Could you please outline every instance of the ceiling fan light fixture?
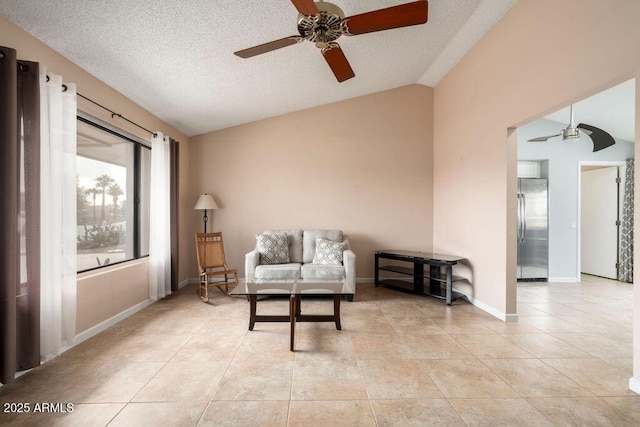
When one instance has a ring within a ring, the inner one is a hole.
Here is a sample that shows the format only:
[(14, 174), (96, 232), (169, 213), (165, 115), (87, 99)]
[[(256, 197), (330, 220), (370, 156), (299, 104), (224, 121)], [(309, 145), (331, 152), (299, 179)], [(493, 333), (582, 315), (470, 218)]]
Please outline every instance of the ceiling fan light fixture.
[(325, 49), (329, 46), (329, 42), (327, 39), (327, 33), (326, 35), (327, 30), (324, 26), (319, 26), (315, 31), (316, 39), (315, 46), (320, 49)]

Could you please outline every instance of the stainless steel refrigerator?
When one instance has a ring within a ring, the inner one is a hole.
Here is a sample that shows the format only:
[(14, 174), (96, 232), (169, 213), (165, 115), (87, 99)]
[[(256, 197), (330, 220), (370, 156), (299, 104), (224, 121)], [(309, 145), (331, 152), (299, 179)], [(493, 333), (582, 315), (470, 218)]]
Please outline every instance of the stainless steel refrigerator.
[(517, 250), (517, 279), (521, 281), (547, 281), (548, 275), (548, 179), (534, 178), (518, 178), (518, 185), (517, 205), (518, 218), (517, 223), (518, 227), (517, 234), (518, 245)]

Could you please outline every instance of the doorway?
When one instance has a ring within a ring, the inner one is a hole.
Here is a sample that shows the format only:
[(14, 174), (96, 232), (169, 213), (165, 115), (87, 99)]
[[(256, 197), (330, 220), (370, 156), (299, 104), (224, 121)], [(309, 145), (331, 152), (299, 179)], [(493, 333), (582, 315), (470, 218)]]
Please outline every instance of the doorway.
[[(578, 139), (565, 139), (563, 131), (571, 127), (570, 108), (560, 110), (559, 114), (553, 113), (528, 124), (518, 127), (517, 138), (517, 161), (548, 159), (549, 163), (548, 173), (549, 193), (549, 282), (580, 282), (582, 270), (581, 262), (581, 203), (580, 187), (582, 166), (615, 166), (624, 165), (627, 159), (634, 157), (635, 149), (634, 141), (635, 79), (620, 84), (583, 100), (573, 103), (574, 123), (586, 123), (610, 133), (615, 139), (615, 144), (599, 151), (588, 133), (581, 133)], [(615, 273), (601, 274), (605, 277), (613, 277), (617, 279)], [(617, 249), (619, 245), (615, 241), (611, 246)], [(619, 123), (612, 119), (620, 119)], [(614, 228), (616, 219), (612, 221)], [(615, 267), (615, 259), (611, 264)]]
[(579, 214), (579, 235), (578, 278), (582, 273), (614, 280), (618, 280), (619, 255), (621, 218), (625, 171), (625, 162), (581, 162), (579, 182), (580, 193)]

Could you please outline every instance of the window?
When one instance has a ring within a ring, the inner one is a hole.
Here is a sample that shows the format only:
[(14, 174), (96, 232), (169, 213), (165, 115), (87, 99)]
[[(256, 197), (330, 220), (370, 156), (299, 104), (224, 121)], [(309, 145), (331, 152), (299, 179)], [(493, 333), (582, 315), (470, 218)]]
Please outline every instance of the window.
[(77, 255), (78, 271), (85, 271), (116, 263), (138, 258), (148, 255), (149, 239), (149, 193), (151, 150), (143, 141), (88, 116), (78, 116), (77, 139)]

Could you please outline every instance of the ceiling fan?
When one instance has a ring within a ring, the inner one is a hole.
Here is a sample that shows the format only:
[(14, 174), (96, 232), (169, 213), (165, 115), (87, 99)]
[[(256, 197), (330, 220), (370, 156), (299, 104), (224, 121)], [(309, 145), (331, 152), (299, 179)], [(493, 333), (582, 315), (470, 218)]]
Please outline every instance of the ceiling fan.
[(336, 40), (343, 35), (350, 36), (426, 23), (428, 18), (428, 2), (423, 0), (390, 7), (352, 16), (346, 18), (343, 11), (337, 6), (331, 3), (323, 1), (315, 2), (311, 0), (291, 0), (298, 11), (297, 26), (300, 35), (294, 35), (235, 52), (240, 58), (248, 58), (295, 44), (306, 40), (312, 42), (320, 49), (322, 54), (338, 81), (342, 82), (356, 76)]
[(573, 105), (570, 105), (570, 124), (558, 134), (534, 138), (527, 140), (530, 142), (546, 142), (551, 138), (559, 136), (562, 136), (563, 140), (577, 140), (581, 136), (580, 131), (591, 138), (594, 146), (593, 151), (594, 152), (602, 150), (615, 144), (615, 140), (610, 134), (599, 128), (587, 124), (581, 123), (576, 126), (574, 122)]

